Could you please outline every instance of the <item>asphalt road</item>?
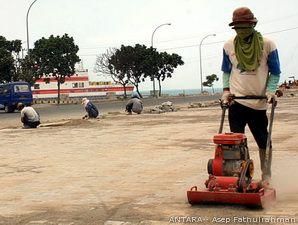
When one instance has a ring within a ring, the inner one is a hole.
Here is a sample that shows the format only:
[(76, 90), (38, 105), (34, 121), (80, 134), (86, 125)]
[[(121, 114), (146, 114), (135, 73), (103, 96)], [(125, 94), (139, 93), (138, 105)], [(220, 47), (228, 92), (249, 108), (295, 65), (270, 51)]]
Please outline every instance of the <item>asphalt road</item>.
[[(47, 121), (63, 119), (74, 118), (81, 118), (85, 114), (85, 110), (81, 104), (61, 105), (40, 104), (32, 106), (39, 112), (42, 122)], [(188, 104), (192, 102), (208, 101), (213, 100), (219, 99), (219, 95), (212, 95), (208, 96), (199, 95), (195, 96), (186, 96), (164, 97), (156, 99), (152, 98), (141, 99), (144, 103), (144, 107), (151, 107), (155, 105), (158, 105), (166, 101), (171, 101), (175, 105), (179, 105)], [(101, 113), (104, 113), (116, 111), (124, 111), (125, 109), (126, 101), (114, 100), (116, 101), (108, 100), (97, 102), (95, 103)], [(1, 125), (6, 124), (12, 125), (19, 123), (19, 112), (11, 113), (5, 113), (2, 109), (0, 112), (0, 122), (6, 122)]]

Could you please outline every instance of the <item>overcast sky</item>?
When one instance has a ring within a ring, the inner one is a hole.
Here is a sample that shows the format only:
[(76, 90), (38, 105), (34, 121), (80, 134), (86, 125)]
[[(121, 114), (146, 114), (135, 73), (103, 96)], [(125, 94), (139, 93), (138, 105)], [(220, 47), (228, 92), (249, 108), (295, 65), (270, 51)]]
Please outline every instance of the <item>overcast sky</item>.
[[(234, 32), (229, 27), (227, 23), (231, 22), (233, 10), (238, 7), (247, 6), (251, 9), (259, 21), (256, 28), (260, 32), (275, 41), (279, 52), (282, 72), (281, 82), (294, 75), (298, 78), (297, 56), (298, 40), (298, 0), (292, 0), (169, 0), (38, 0), (31, 9), (29, 15), (29, 23), (30, 47), (34, 47), (34, 42), (43, 37), (48, 37), (52, 34), (56, 36), (66, 33), (73, 37), (80, 49), (79, 54), (85, 68), (89, 69), (89, 75), (92, 80), (104, 80), (105, 78), (95, 75), (93, 71), (96, 55), (103, 53), (110, 47), (118, 47), (122, 44), (127, 45), (144, 44), (150, 47), (152, 33), (156, 27), (164, 23), (171, 23), (171, 26), (162, 26), (154, 33), (154, 46), (159, 51), (166, 51), (170, 53), (176, 53), (182, 56), (185, 64), (176, 70), (172, 78), (164, 82), (163, 87), (167, 89), (177, 89), (200, 88), (199, 44), (206, 35), (216, 33), (215, 37), (211, 36), (205, 39), (202, 46), (202, 61), (203, 77), (214, 73), (221, 77), (221, 70), (222, 48), (225, 41), (233, 36)], [(26, 49), (26, 13), (33, 0), (0, 0), (1, 5), (0, 12), (0, 34), (10, 40), (19, 39), (23, 40), (23, 48)], [(149, 80), (140, 86), (143, 90), (152, 88), (152, 84)], [(221, 80), (215, 85), (221, 87)]]

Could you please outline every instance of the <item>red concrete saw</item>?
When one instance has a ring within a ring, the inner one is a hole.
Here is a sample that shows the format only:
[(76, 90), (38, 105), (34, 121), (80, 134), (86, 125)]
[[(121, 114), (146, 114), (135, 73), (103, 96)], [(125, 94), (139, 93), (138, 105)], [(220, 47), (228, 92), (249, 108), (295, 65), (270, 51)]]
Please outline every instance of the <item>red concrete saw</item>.
[[(270, 187), (268, 181), (259, 181), (253, 180), (254, 165), (252, 160), (250, 159), (246, 136), (242, 133), (222, 133), (226, 109), (228, 108), (228, 104), (222, 104), (222, 113), (219, 131), (219, 133), (214, 136), (213, 141), (215, 144), (215, 152), (214, 159), (208, 160), (207, 168), (209, 176), (205, 183), (206, 189), (200, 190), (194, 185), (187, 193), (188, 201), (191, 205), (196, 204), (212, 203), (231, 204), (239, 204), (254, 207), (260, 207), (262, 208), (276, 200), (276, 190)], [(270, 145), (275, 106), (277, 101), (273, 100), (271, 109), (265, 161), (265, 166), (271, 166), (268, 159), (271, 154), (271, 150)], [(247, 96), (235, 97), (234, 95), (233, 99), (266, 99), (266, 96)]]

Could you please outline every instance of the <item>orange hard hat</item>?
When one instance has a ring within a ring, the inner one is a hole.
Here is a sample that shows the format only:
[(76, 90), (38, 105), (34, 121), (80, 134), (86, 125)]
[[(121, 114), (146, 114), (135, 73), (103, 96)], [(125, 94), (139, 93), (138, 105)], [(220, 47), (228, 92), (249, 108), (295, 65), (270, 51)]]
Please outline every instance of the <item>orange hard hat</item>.
[(233, 26), (237, 24), (244, 23), (248, 23), (255, 24), (259, 21), (254, 17), (254, 15), (249, 8), (245, 7), (242, 7), (235, 9), (233, 13), (233, 16), (232, 21), (234, 21), (230, 23), (229, 26)]

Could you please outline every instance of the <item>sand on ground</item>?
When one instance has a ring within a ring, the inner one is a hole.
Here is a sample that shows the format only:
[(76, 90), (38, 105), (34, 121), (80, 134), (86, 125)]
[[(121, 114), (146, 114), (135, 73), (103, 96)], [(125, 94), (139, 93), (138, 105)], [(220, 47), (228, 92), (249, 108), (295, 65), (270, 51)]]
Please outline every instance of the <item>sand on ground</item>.
[[(214, 145), (212, 141), (213, 135), (217, 133), (221, 111), (219, 107), (193, 108), (181, 107), (180, 111), (160, 114), (127, 115), (123, 113), (116, 115), (106, 115), (100, 120), (89, 120), (73, 119), (58, 126), (47, 126), (36, 129), (0, 128), (1, 141), (0, 158), (0, 224), (78, 224), (82, 225), (93, 224), (117, 225), (130, 224), (167, 224), (189, 222), (184, 219), (194, 218), (196, 223), (207, 224), (221, 223), (216, 220), (223, 218), (223, 222), (240, 223), (238, 218), (235, 222), (233, 217), (263, 218), (276, 219), (271, 222), (260, 221), (253, 224), (282, 224), (280, 218), (286, 218), (293, 222), (293, 218), (298, 219), (298, 183), (297, 179), (298, 143), (297, 135), (298, 125), (298, 97), (284, 97), (279, 99), (276, 111), (272, 137), (274, 149), (272, 166), (273, 174), (272, 182), (277, 192), (277, 202), (270, 207), (262, 210), (250, 209), (242, 206), (220, 205), (190, 206), (187, 201), (186, 191), (195, 185), (203, 188), (207, 175), (206, 167), (208, 159), (213, 157)], [(249, 131), (247, 130), (251, 157), (255, 164), (255, 178), (260, 178), (260, 171), (257, 147)], [(229, 131), (226, 123), (225, 130)]]

